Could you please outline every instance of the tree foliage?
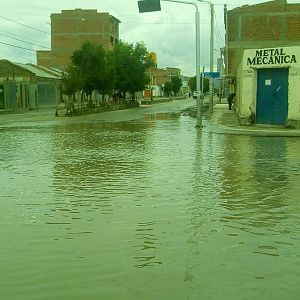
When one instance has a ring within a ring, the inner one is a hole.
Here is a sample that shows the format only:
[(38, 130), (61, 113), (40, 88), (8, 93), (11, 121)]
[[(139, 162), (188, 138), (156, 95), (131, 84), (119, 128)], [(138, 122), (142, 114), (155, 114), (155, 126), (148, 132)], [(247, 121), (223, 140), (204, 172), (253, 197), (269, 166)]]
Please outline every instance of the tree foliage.
[(149, 78), (146, 74), (146, 70), (153, 65), (152, 61), (147, 57), (147, 50), (143, 43), (130, 44), (120, 41), (115, 47), (113, 51), (107, 51), (101, 46), (96, 45), (89, 42), (82, 44), (81, 48), (75, 51), (71, 58), (72, 63), (66, 70), (63, 76), (64, 91), (66, 95), (71, 95), (78, 91), (83, 91), (86, 95), (91, 96), (92, 92), (96, 90), (103, 94), (112, 94), (112, 91), (116, 91), (121, 92), (124, 96), (127, 91), (134, 97), (135, 92), (143, 90), (149, 82)]
[(176, 76), (174, 77), (172, 77), (171, 80), (171, 85), (172, 91), (174, 92), (175, 96), (179, 91), (182, 85), (182, 81), (181, 78), (180, 78)]
[[(196, 91), (196, 76), (189, 78), (188, 84), (190, 89), (190, 90), (195, 91)], [(208, 90), (209, 92), (209, 79), (207, 78), (203, 78), (203, 91), (205, 94)], [(200, 89), (201, 87), (201, 81), (200, 83)]]
[(80, 72), (79, 68), (75, 66), (69, 65), (66, 70), (63, 74), (62, 76), (63, 86), (63, 93), (69, 96), (73, 96), (76, 92), (81, 90), (82, 88), (82, 79), (80, 76)]
[(147, 50), (143, 43), (136, 43), (136, 45), (126, 43), (121, 41), (116, 45), (114, 49), (114, 53), (116, 69), (116, 89), (117, 89), (124, 94), (128, 92), (134, 97), (135, 92), (143, 90), (145, 87), (145, 85), (149, 83), (149, 78), (146, 74), (146, 70), (153, 65), (152, 61), (147, 57)]
[(165, 82), (164, 87), (164, 93), (169, 96), (170, 96), (172, 89), (172, 87), (171, 82)]
[(91, 95), (94, 90), (98, 90), (101, 91), (105, 89), (105, 84), (104, 79), (107, 75), (106, 53), (102, 46), (97, 46), (89, 42), (85, 42), (80, 49), (75, 51), (71, 57), (73, 65), (78, 68), (79, 72), (79, 76), (82, 80), (82, 89), (87, 95)]

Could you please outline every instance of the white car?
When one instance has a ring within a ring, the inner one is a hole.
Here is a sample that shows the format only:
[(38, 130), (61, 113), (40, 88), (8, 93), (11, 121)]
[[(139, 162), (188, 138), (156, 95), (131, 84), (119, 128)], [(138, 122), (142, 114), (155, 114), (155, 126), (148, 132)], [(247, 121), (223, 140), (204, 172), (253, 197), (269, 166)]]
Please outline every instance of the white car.
[(203, 93), (194, 91), (193, 94), (193, 98), (196, 99), (199, 94), (201, 98), (202, 94)]

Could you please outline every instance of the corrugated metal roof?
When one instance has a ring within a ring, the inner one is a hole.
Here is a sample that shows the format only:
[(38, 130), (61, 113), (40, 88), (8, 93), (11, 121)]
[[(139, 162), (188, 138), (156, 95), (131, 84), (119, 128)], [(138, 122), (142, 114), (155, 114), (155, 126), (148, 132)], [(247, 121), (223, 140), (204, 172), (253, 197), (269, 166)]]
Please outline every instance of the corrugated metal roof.
[(59, 79), (60, 79), (60, 76), (56, 76), (52, 75), (49, 73), (38, 68), (33, 65), (24, 64), (18, 63), (13, 63), (16, 65), (24, 69), (29, 71), (34, 74), (38, 77), (44, 78)]
[(63, 71), (59, 69), (52, 68), (48, 68), (43, 66), (40, 66), (32, 64), (26, 64), (32, 66), (40, 70), (45, 71), (45, 72), (57, 77), (61, 78), (61, 77), (63, 73)]

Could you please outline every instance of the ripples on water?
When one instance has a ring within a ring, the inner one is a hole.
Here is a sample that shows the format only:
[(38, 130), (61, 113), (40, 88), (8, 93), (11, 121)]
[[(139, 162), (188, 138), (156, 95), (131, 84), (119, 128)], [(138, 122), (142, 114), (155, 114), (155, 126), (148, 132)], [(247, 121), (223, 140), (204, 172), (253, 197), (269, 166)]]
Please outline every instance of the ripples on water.
[(209, 133), (204, 129), (202, 133), (195, 130), (193, 118), (162, 115), (149, 115), (143, 122), (91, 123), (38, 128), (13, 128), (0, 130), (1, 168), (0, 238), (1, 246), (0, 299), (193, 299), (297, 299), (300, 294), (299, 235), (300, 139), (218, 135)]

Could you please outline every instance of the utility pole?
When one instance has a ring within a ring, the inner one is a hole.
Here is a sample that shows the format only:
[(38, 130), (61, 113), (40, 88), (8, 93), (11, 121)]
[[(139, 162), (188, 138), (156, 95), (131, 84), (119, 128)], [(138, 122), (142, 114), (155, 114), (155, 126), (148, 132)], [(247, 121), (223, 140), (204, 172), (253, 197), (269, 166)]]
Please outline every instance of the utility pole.
[[(208, 3), (210, 6), (211, 26), (210, 31), (210, 72), (213, 72), (214, 70), (214, 4), (208, 1), (204, 0), (196, 0), (203, 3)], [(213, 78), (210, 78), (209, 81), (210, 92), (209, 105), (209, 112), (212, 113), (213, 111)]]
[(203, 94), (204, 84), (204, 74), (205, 68), (203, 65), (201, 76), (201, 97), (203, 97), (204, 93)]
[[(210, 72), (213, 72), (214, 70), (214, 4), (210, 3), (211, 21), (211, 25), (210, 44)], [(210, 83), (210, 91), (209, 108), (209, 112), (212, 113), (213, 113), (213, 104), (214, 106), (213, 99), (213, 93), (214, 87), (213, 78), (211, 78)]]
[[(197, 4), (193, 2), (187, 2), (176, 0), (161, 0), (161, 1), (178, 3), (192, 5), (195, 7), (196, 11), (195, 16), (196, 38), (196, 79), (197, 101), (197, 122), (196, 127), (201, 128), (202, 128), (202, 118), (203, 112), (202, 114), (203, 101), (202, 97), (200, 95), (200, 16)], [(138, 0), (139, 12), (141, 13), (155, 11), (160, 11), (161, 9), (160, 4), (160, 0), (140, 0), (139, 2)]]

